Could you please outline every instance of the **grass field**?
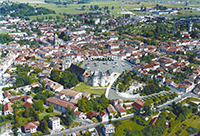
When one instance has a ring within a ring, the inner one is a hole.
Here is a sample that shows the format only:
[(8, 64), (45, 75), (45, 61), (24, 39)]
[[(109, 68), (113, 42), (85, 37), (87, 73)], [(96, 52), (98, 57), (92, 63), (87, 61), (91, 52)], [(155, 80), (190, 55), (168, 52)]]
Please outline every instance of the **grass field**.
[[(39, 120), (43, 119), (45, 117), (43, 116), (49, 115), (50, 116), (54, 116), (58, 114), (59, 113), (52, 112), (54, 113), (50, 113), (45, 112), (37, 114), (39, 115)], [(20, 117), (19, 120), (19, 125), (21, 126), (25, 125), (23, 124), (31, 121), (31, 120), (30, 116), (29, 118)]]
[(124, 134), (124, 129), (133, 130), (141, 130), (145, 127), (143, 126), (141, 126), (137, 124), (134, 122), (133, 122), (129, 119), (124, 119), (126, 120), (122, 120), (119, 122), (123, 123), (117, 127), (115, 131), (116, 131), (114, 135), (115, 136), (123, 136)]
[(94, 94), (100, 94), (98, 95), (104, 94), (105, 90), (105, 88), (99, 89), (99, 87), (92, 87), (88, 85), (82, 84), (79, 85), (73, 88), (73, 90), (84, 92), (86, 92)]
[[(171, 132), (168, 136), (172, 136), (176, 135), (177, 132), (181, 130), (181, 133), (178, 135), (183, 136), (188, 136), (189, 134), (186, 130), (187, 128), (191, 126), (192, 127), (198, 128), (196, 129), (199, 130), (200, 128), (200, 117), (198, 115), (190, 114), (186, 119), (186, 120), (178, 124)], [(186, 125), (186, 127), (182, 128), (178, 127), (182, 124)]]
[(42, 113), (37, 114), (39, 115), (39, 118), (40, 120), (44, 118), (44, 116), (49, 115), (50, 116), (54, 116), (59, 114), (55, 112), (50, 113), (44, 112)]

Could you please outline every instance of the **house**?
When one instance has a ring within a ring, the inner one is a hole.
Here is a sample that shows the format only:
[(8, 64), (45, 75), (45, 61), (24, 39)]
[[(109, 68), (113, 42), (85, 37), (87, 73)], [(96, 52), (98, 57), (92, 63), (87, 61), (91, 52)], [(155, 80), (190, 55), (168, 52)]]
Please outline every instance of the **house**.
[(52, 104), (54, 107), (56, 109), (62, 112), (66, 112), (66, 111), (69, 106), (71, 110), (72, 108), (74, 111), (74, 112), (78, 110), (78, 107), (77, 107), (73, 104), (64, 100), (59, 99), (55, 97), (49, 97), (46, 101), (46, 105)]
[(27, 101), (22, 104), (25, 108), (28, 108), (32, 106), (32, 103), (31, 103)]
[(72, 99), (77, 99), (75, 100), (80, 99), (81, 99), (83, 95), (82, 93), (72, 90), (68, 89), (62, 89), (64, 90), (60, 91), (60, 93), (65, 95), (65, 97)]
[(165, 82), (165, 77), (163, 76), (159, 75), (155, 78), (158, 80), (163, 83)]
[(104, 135), (107, 136), (115, 133), (115, 129), (113, 125), (111, 124), (107, 124), (109, 125), (104, 125), (102, 130), (103, 130)]
[(106, 111), (102, 111), (99, 115), (101, 116), (99, 117), (103, 120), (101, 121), (104, 122), (108, 121), (109, 117)]
[(4, 96), (5, 98), (9, 97), (9, 93), (6, 89), (6, 91), (4, 91)]
[(123, 100), (121, 99), (114, 99), (112, 100), (111, 100), (113, 105), (121, 104), (119, 105), (123, 106)]
[(54, 95), (56, 98), (63, 99), (65, 98), (65, 95), (61, 93), (55, 93)]
[(32, 122), (24, 123), (24, 129), (25, 133), (36, 133), (37, 132), (37, 128), (39, 125), (40, 124), (39, 121), (36, 121)]
[(179, 89), (178, 87), (179, 91), (187, 93), (188, 92), (193, 91), (191, 90), (195, 87), (193, 82), (191, 82), (188, 80), (183, 80), (185, 81), (181, 81), (179, 85)]
[(198, 84), (195, 88), (193, 92), (198, 95), (200, 95), (200, 84)]
[(60, 84), (51, 80), (47, 78), (45, 78), (44, 81), (47, 89), (49, 89), (54, 92), (58, 91), (59, 92), (65, 88)]
[(115, 106), (116, 109), (120, 114), (122, 116), (126, 115), (126, 109), (120, 105), (118, 104), (116, 105)]
[(90, 96), (91, 94), (86, 92), (83, 97), (87, 98), (89, 101), (91, 97)]
[(138, 100), (140, 99), (137, 100), (132, 104), (133, 108), (140, 112), (145, 103), (143, 100)]
[(155, 125), (156, 121), (157, 123), (158, 117), (154, 117), (156, 118), (153, 118), (149, 124), (152, 125), (156, 126)]
[(82, 119), (86, 119), (87, 116), (82, 112), (78, 111), (75, 112), (75, 113), (78, 117)]
[(110, 104), (109, 105), (107, 108), (107, 109), (109, 116), (110, 116), (114, 117), (117, 113), (117, 112), (114, 107)]
[(9, 97), (10, 102), (20, 101), (20, 100), (24, 99), (26, 101), (32, 102), (31, 97), (27, 95), (23, 95), (25, 96), (17, 96)]
[(50, 117), (49, 120), (49, 125), (50, 125), (52, 130), (60, 130), (61, 129), (60, 124), (60, 118), (56, 117)]
[(97, 117), (99, 115), (97, 113), (93, 111), (89, 111), (86, 115), (88, 118), (91, 117)]
[(11, 102), (7, 102), (7, 103), (3, 105), (3, 111), (5, 116), (9, 114), (12, 114), (13, 109), (12, 106), (11, 108), (12, 104)]

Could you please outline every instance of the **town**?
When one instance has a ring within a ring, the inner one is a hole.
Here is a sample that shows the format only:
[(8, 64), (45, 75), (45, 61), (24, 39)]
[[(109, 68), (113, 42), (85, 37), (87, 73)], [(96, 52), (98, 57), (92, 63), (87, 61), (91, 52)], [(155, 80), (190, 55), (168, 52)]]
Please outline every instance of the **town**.
[[(54, 14), (55, 11), (44, 8), (34, 8), (27, 4), (17, 3), (2, 2), (0, 21), (0, 30), (7, 33), (0, 33), (0, 112), (1, 134), (5, 136), (8, 135), (53, 135), (57, 136), (70, 135), (141, 135), (156, 136), (167, 135), (180, 135), (199, 134), (200, 126), (199, 122), (200, 118), (199, 106), (200, 100), (200, 42), (199, 38), (200, 34), (200, 18), (196, 17), (173, 19), (169, 16), (164, 16), (165, 12), (169, 12), (166, 14), (176, 15), (179, 9), (171, 9), (157, 10), (163, 6), (156, 5), (155, 9), (151, 11), (152, 15), (117, 16), (113, 15), (109, 12), (91, 12), (79, 14), (65, 14), (66, 18), (62, 19), (58, 17), (54, 18), (51, 16), (41, 19), (31, 20), (25, 16), (43, 14)], [(25, 17), (20, 16), (25, 6), (30, 9), (30, 13), (23, 12)], [(14, 9), (5, 10), (9, 5), (13, 5)], [(17, 11), (18, 6), (22, 8)]]

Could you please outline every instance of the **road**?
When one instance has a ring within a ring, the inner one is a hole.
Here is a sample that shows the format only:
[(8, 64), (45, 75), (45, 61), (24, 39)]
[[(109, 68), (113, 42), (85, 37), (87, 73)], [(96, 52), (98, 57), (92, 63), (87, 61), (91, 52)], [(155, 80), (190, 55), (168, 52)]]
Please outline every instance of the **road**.
[[(104, 124), (108, 124), (108, 122), (101, 122), (99, 123), (95, 123), (90, 125), (78, 127), (69, 129), (62, 131), (58, 134), (46, 135), (49, 136), (63, 136), (64, 134), (69, 135), (73, 133), (76, 133), (82, 131), (80, 130), (85, 130), (96, 127), (98, 125), (102, 123)], [(120, 120), (129, 119), (127, 118), (132, 118), (133, 116), (133, 114), (129, 114), (131, 115), (124, 116), (120, 118), (116, 119), (111, 120), (113, 121)]]

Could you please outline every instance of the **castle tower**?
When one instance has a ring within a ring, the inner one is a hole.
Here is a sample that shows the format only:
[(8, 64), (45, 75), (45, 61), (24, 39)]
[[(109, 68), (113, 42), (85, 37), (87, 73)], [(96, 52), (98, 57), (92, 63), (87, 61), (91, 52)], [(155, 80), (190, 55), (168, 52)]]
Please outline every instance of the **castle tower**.
[(188, 33), (192, 31), (193, 22), (192, 24), (191, 20), (189, 24), (188, 22)]
[(58, 45), (58, 35), (56, 33), (54, 36), (54, 45)]

